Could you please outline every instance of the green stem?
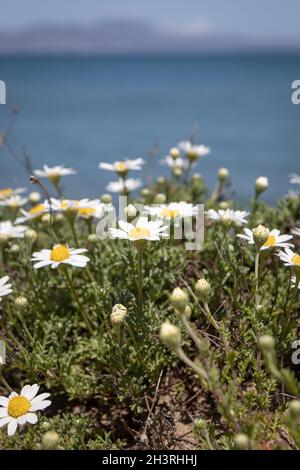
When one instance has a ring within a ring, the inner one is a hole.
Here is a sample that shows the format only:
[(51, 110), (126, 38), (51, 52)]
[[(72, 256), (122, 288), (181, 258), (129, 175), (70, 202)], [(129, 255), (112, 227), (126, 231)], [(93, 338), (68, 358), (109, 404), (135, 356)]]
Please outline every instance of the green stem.
[(255, 274), (256, 280), (255, 299), (255, 304), (256, 308), (258, 306), (260, 302), (259, 291), (259, 271), (260, 255), (260, 251), (256, 254), (255, 261)]
[(138, 246), (138, 308), (139, 318), (141, 318), (143, 311), (143, 287), (142, 268), (142, 262), (143, 248), (142, 246)]
[(85, 311), (83, 306), (77, 294), (70, 276), (68, 272), (67, 268), (63, 267), (63, 271), (68, 285), (70, 289), (72, 295), (75, 301), (76, 302), (85, 322), (87, 328), (91, 334), (92, 335), (94, 335), (94, 331), (90, 320), (88, 315)]
[(10, 394), (11, 393), (14, 391), (12, 389), (7, 382), (4, 377), (0, 369), (0, 379), (4, 386)]

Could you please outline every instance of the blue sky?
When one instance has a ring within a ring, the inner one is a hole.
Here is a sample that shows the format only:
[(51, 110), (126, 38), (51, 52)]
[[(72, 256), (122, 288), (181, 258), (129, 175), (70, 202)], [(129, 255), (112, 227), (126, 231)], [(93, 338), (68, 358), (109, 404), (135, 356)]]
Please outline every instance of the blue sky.
[(224, 32), (269, 39), (283, 38), (300, 41), (300, 0), (294, 0), (52, 0), (48, 2), (40, 0), (1, 0), (1, 29), (25, 27), (33, 23), (70, 23), (85, 24), (107, 18), (127, 18), (146, 19), (160, 26), (169, 28), (198, 31)]

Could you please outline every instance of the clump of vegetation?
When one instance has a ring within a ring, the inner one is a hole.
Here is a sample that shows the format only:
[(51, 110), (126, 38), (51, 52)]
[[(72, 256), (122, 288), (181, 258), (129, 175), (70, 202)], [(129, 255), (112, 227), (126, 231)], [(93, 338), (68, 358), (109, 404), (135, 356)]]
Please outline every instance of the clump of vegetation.
[[(58, 166), (32, 172), (31, 181), (39, 189), (28, 196), (21, 189), (5, 188), (0, 191), (0, 251), (1, 257), (0, 294), (1, 348), (0, 448), (5, 449), (232, 449), (297, 449), (300, 445), (300, 429), (299, 372), (292, 360), (293, 342), (298, 339), (299, 324), (300, 260), (299, 249), (300, 195), (296, 193), (284, 196), (274, 208), (262, 202), (262, 195), (268, 188), (268, 179), (257, 179), (250, 211), (244, 212), (237, 202), (228, 197), (229, 173), (224, 167), (219, 170), (215, 191), (209, 195), (203, 178), (194, 171), (196, 163), (211, 152), (207, 147), (186, 141), (171, 149), (166, 161), (172, 170), (170, 179), (159, 177), (155, 183), (141, 189), (140, 196), (135, 199), (129, 194), (141, 183), (128, 176), (129, 171), (140, 169), (144, 162), (140, 159), (104, 164), (100, 168), (114, 171), (120, 179), (108, 185), (108, 190), (120, 193), (129, 199), (121, 216), (128, 219), (115, 221), (111, 197), (107, 193), (98, 199), (70, 200), (61, 186), (61, 177), (73, 174), (74, 170)], [(205, 238), (201, 249), (188, 250), (201, 215), (199, 204), (205, 204)], [(191, 222), (189, 231), (181, 230), (183, 219)], [(300, 183), (294, 174), (292, 182)], [(2, 143), (5, 151), (5, 135)]]

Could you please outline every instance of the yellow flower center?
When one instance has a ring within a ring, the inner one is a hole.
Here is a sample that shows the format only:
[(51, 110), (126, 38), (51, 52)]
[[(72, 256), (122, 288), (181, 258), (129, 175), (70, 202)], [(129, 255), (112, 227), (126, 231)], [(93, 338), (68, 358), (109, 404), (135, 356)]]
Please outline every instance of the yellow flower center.
[(22, 396), (17, 396), (10, 399), (9, 398), (8, 409), (8, 415), (14, 418), (17, 418), (24, 415), (29, 411), (31, 406), (30, 401), (26, 398)]
[(13, 194), (13, 190), (10, 188), (7, 188), (0, 190), (0, 198), (6, 198), (12, 195)]
[(60, 262), (65, 260), (69, 258), (70, 256), (70, 252), (67, 246), (65, 245), (57, 245), (51, 250), (50, 259), (55, 262)]
[(29, 213), (33, 215), (38, 214), (44, 211), (45, 207), (43, 204), (40, 204), (35, 206), (29, 210)]
[(96, 209), (87, 207), (82, 207), (78, 209), (78, 214), (84, 217), (88, 217), (96, 212)]
[(139, 240), (137, 239), (143, 239), (149, 237), (150, 233), (150, 232), (148, 229), (144, 228), (139, 228), (135, 227), (128, 233), (129, 237)]
[(269, 235), (268, 239), (263, 246), (266, 247), (274, 246), (276, 243), (276, 237), (273, 235)]
[(295, 255), (293, 256), (291, 261), (295, 264), (300, 265), (300, 255)]
[(123, 162), (117, 162), (115, 166), (116, 171), (119, 172), (123, 172), (127, 171), (127, 165)]
[(179, 214), (179, 211), (176, 209), (172, 209), (164, 208), (161, 212), (161, 214), (162, 216), (167, 218), (172, 219), (176, 218)]

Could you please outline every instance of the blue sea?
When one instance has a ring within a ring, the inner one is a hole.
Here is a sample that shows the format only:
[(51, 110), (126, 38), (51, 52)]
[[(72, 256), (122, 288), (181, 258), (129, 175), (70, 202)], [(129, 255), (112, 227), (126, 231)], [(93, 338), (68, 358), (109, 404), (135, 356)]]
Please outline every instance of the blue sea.
[[(78, 175), (66, 177), (64, 182), (67, 193), (71, 196), (97, 197), (104, 192), (106, 183), (115, 178), (113, 173), (97, 170), (99, 161), (112, 161), (125, 158), (147, 157), (150, 147), (156, 142), (159, 146), (159, 155), (155, 160), (154, 176), (169, 174), (168, 170), (159, 164), (160, 157), (166, 155), (169, 148), (189, 136), (195, 122), (198, 128), (197, 142), (210, 146), (213, 153), (200, 161), (195, 171), (202, 173), (211, 189), (215, 185), (217, 168), (225, 166), (231, 171), (232, 187), (237, 197), (244, 201), (252, 196), (254, 180), (261, 175), (269, 177), (270, 189), (263, 197), (271, 203), (290, 189), (288, 175), (292, 172), (300, 172), (300, 107), (291, 103), (291, 83), (300, 77), (300, 55), (275, 55), (213, 56), (196, 57), (126, 57), (0, 57), (0, 79), (7, 83), (7, 105), (0, 106), (0, 128), (4, 128), (9, 120), (11, 106), (17, 104), (21, 109), (9, 140), (16, 153), (25, 145), (35, 168), (39, 168), (45, 163), (72, 166), (78, 171)], [(26, 184), (27, 177), (23, 169), (2, 149), (0, 153), (0, 187)], [(140, 176), (139, 172), (133, 172), (132, 177)]]

